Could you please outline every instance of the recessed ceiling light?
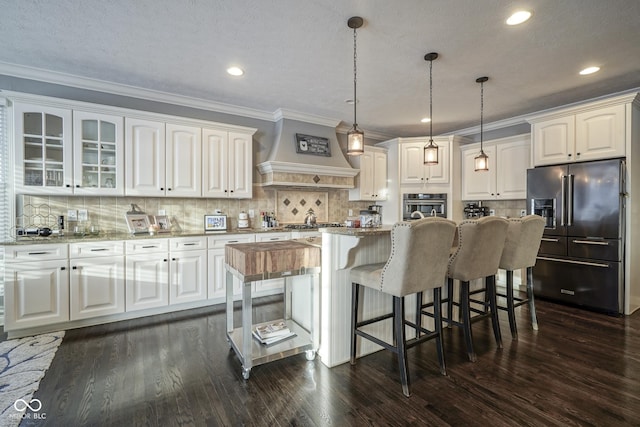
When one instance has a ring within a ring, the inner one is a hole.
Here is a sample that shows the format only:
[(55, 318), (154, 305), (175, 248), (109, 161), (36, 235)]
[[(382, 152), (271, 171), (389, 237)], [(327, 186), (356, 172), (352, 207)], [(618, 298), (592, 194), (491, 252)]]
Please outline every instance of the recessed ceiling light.
[(531, 16), (532, 15), (530, 11), (526, 11), (522, 10), (524, 11), (518, 11), (511, 15), (506, 21), (507, 25), (518, 25), (528, 20)]
[(425, 117), (421, 119), (421, 122), (424, 123), (428, 123), (432, 120), (428, 117)]
[(227, 69), (227, 73), (233, 76), (241, 76), (244, 74), (244, 70), (241, 69), (241, 68), (233, 66)]
[(585, 75), (592, 74), (600, 70), (600, 67), (594, 66), (590, 67), (588, 67), (584, 69), (579, 72), (580, 75)]

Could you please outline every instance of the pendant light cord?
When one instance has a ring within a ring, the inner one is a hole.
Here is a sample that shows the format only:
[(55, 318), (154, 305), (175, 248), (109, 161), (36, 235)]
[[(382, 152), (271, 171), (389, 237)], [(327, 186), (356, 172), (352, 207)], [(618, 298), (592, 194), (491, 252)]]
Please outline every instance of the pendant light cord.
[(429, 83), (430, 99), (429, 103), (430, 113), (429, 119), (430, 127), (430, 142), (433, 141), (432, 132), (433, 119), (432, 114), (432, 93), (433, 89), (432, 78), (432, 72), (433, 60), (430, 61), (429, 74)]
[(484, 98), (483, 94), (484, 88), (483, 90), (484, 82), (481, 82), (481, 124), (480, 122), (481, 130), (481, 153), (483, 150), (483, 108), (484, 104), (483, 99)]
[(357, 110), (356, 106), (357, 102), (357, 30), (358, 29), (354, 28), (354, 53), (353, 57), (354, 65), (353, 63), (354, 83), (354, 96), (353, 100), (354, 108), (354, 130), (357, 126)]

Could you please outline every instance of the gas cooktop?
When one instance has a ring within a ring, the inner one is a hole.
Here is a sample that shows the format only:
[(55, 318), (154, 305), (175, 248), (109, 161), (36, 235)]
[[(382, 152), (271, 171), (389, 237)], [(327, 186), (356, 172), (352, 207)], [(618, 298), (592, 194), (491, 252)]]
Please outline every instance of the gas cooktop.
[(346, 226), (342, 223), (333, 222), (331, 223), (327, 223), (305, 224), (290, 224), (284, 225), (284, 229), (312, 229), (325, 228), (342, 227)]

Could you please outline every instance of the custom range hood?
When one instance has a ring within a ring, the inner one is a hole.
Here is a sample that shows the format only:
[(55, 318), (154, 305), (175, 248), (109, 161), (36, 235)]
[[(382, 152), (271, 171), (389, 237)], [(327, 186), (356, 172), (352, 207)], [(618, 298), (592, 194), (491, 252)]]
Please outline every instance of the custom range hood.
[(345, 158), (339, 145), (335, 130), (338, 123), (334, 123), (327, 120), (317, 120), (313, 123), (305, 122), (286, 117), (280, 112), (276, 127), (276, 139), (267, 160), (257, 165), (262, 186), (271, 186), (327, 188), (345, 189), (354, 188), (355, 177), (360, 170), (352, 168)]

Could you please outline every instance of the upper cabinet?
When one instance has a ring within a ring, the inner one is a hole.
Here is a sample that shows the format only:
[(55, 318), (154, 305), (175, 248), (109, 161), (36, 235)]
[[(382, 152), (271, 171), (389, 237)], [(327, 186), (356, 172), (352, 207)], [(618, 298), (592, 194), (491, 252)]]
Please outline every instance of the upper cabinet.
[(107, 115), (78, 111), (73, 111), (74, 194), (101, 195), (124, 195), (124, 188), (123, 117), (119, 116)]
[(165, 123), (138, 119), (125, 119), (125, 144), (127, 148), (126, 163), (126, 194), (153, 197), (165, 196)]
[(429, 184), (444, 184), (449, 183), (449, 173), (450, 141), (446, 138), (436, 137), (433, 141), (439, 146), (438, 165), (425, 165), (423, 159), (423, 148), (429, 142), (428, 138), (411, 138), (409, 142), (400, 142), (400, 185), (416, 185), (425, 186)]
[(217, 198), (252, 198), (252, 133), (234, 132), (214, 129), (204, 128), (203, 133), (203, 184), (203, 196)]
[(15, 145), (15, 184), (17, 193), (34, 194), (73, 194), (72, 149), (72, 111), (68, 109), (41, 106), (15, 102), (13, 106)]
[(544, 116), (540, 116), (530, 120), (532, 124), (534, 166), (620, 157), (625, 157), (626, 104), (619, 103), (615, 105), (588, 106), (574, 112), (568, 111)]
[(200, 197), (202, 193), (202, 130), (200, 127), (180, 125), (166, 123), (166, 152), (165, 157), (166, 165), (165, 176), (166, 190), (165, 194), (169, 196), (190, 197)]
[(387, 196), (387, 150), (382, 148), (365, 146), (363, 155), (352, 157), (353, 167), (360, 170), (356, 180), (356, 188), (349, 190), (349, 200), (373, 201), (386, 200)]
[(480, 153), (480, 143), (470, 144), (461, 147), (462, 165), (462, 200), (514, 200), (526, 198), (526, 170), (531, 167), (530, 154), (530, 135), (528, 134), (485, 142), (483, 148), (489, 159), (489, 171), (475, 171), (474, 158)]

